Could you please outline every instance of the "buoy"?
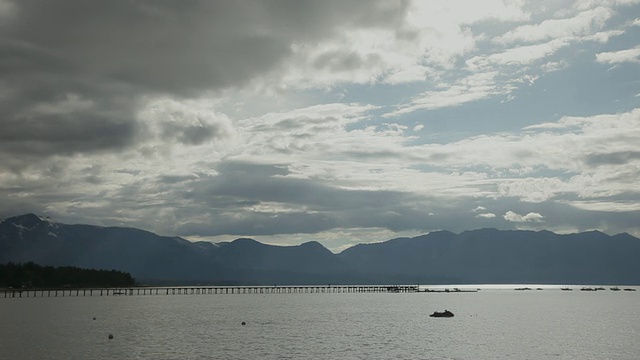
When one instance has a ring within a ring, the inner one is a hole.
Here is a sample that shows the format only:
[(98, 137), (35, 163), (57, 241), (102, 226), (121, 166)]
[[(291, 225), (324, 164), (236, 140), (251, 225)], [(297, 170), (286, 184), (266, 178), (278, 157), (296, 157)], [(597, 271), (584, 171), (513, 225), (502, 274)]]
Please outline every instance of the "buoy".
[(96, 320), (96, 317), (93, 317), (93, 320)]
[(108, 337), (108, 339), (113, 339), (113, 335), (111, 334), (109, 334)]
[(243, 321), (241, 324), (242, 325), (246, 325), (246, 322)]

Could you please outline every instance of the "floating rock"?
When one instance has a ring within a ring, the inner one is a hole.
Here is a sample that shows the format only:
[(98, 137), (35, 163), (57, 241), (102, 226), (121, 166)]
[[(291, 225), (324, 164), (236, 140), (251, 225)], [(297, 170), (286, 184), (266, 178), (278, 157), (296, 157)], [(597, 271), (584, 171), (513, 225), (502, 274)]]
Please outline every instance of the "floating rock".
[(442, 317), (447, 318), (454, 317), (454, 314), (450, 311), (446, 310), (443, 312), (437, 312), (437, 311), (430, 315), (428, 316), (433, 317)]

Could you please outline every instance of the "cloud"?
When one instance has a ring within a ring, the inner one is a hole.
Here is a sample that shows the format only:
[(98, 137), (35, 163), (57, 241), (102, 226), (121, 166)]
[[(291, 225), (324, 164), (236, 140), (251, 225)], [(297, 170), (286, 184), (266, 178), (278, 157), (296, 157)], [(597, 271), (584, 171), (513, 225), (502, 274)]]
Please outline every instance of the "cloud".
[[(569, 65), (563, 58), (563, 52), (570, 47), (575, 51), (592, 51), (590, 42), (605, 44), (612, 38), (621, 36), (630, 31), (631, 22), (610, 26), (616, 16), (616, 7), (630, 5), (632, 3), (599, 3), (583, 7), (579, 6), (563, 8), (558, 7), (557, 11), (553, 12), (554, 7), (522, 7), (532, 11), (518, 20), (532, 23), (518, 26), (501, 34), (484, 33), (476, 34), (467, 50), (459, 52), (448, 63), (464, 62), (466, 71), (460, 71), (459, 66), (454, 73), (446, 66), (432, 68), (424, 77), (429, 89), (387, 113), (386, 117), (395, 117), (405, 115), (418, 110), (433, 110), (459, 106), (489, 99), (502, 97), (504, 103), (513, 100), (517, 92), (548, 74), (565, 68)], [(610, 55), (602, 52), (601, 61), (608, 61)], [(633, 55), (626, 53), (621, 53), (620, 57)], [(549, 19), (550, 14), (557, 18)]]
[(500, 94), (508, 93), (513, 87), (507, 85), (503, 88), (496, 80), (497, 72), (480, 72), (457, 80), (452, 84), (444, 84), (440, 85), (438, 90), (427, 91), (412, 99), (411, 103), (398, 106), (396, 110), (387, 113), (382, 116), (387, 117), (396, 117), (419, 110), (429, 110), (459, 106), (466, 103), (473, 102)]
[(396, 85), (406, 83), (422, 81), (426, 80), (427, 76), (432, 73), (436, 72), (434, 69), (425, 67), (420, 65), (416, 65), (403, 69), (398, 69), (390, 75), (385, 78), (384, 82), (392, 85)]
[(165, 144), (177, 143), (184, 145), (200, 145), (206, 142), (217, 140), (223, 141), (233, 136), (233, 126), (227, 116), (216, 113), (215, 109), (204, 100), (186, 100), (180, 101), (168, 98), (157, 98), (148, 100), (139, 111), (136, 117), (145, 127), (149, 136), (155, 136)]
[[(127, 1), (111, 1), (107, 3), (85, 4), (80, 1), (69, 0), (55, 5), (30, 1), (19, 1), (17, 17), (8, 32), (15, 38), (36, 47), (54, 50), (61, 55), (63, 61), (77, 71), (85, 71), (104, 80), (109, 79), (164, 92), (183, 93), (199, 89), (219, 88), (240, 84), (273, 68), (291, 53), (291, 44), (299, 42), (320, 40), (332, 34), (334, 26), (359, 27), (382, 27), (390, 21), (403, 15), (403, 4), (368, 3), (328, 1), (321, 4), (290, 2), (249, 2), (225, 4), (191, 1), (176, 3), (167, 2), (131, 4)], [(46, 32), (39, 31), (42, 27), (50, 30)]]
[(530, 15), (518, 4), (506, 4), (501, 1), (488, 1), (478, 5), (462, 1), (447, 2), (437, 1), (426, 2), (408, 1), (406, 5), (391, 14), (386, 22), (389, 26), (343, 28), (339, 35), (313, 44), (305, 43), (296, 43), (292, 46), (293, 54), (281, 72), (283, 86), (299, 89), (336, 86), (345, 83), (371, 84), (379, 82), (394, 85), (419, 82), (438, 77), (443, 69), (451, 69), (459, 57), (473, 51), (476, 46), (476, 38), (468, 29), (469, 25), (487, 21), (513, 22), (528, 19)]
[[(285, 166), (237, 162), (222, 162), (215, 166), (216, 174), (172, 179), (169, 183), (146, 184), (146, 189), (136, 189), (138, 208), (142, 208), (147, 198), (153, 199), (155, 194), (160, 191), (177, 203), (189, 203), (189, 209), (183, 209), (174, 223), (174, 231), (190, 235), (213, 236), (228, 234), (245, 234), (245, 236), (312, 233), (343, 227), (382, 227), (395, 230), (417, 227), (421, 221), (428, 216), (426, 211), (414, 209), (412, 205), (416, 198), (400, 191), (348, 189), (337, 186), (326, 180), (298, 178)], [(115, 198), (127, 196), (121, 192)]]
[(618, 201), (614, 202), (606, 201), (591, 200), (589, 201), (568, 201), (562, 202), (575, 208), (587, 210), (591, 211), (608, 212), (614, 213), (635, 212), (640, 212), (640, 204), (635, 201)]
[(575, 17), (560, 19), (550, 19), (542, 21), (540, 24), (530, 25), (523, 25), (516, 28), (495, 39), (496, 42), (505, 44), (524, 41), (525, 42), (535, 42), (566, 37), (583, 36), (591, 33), (595, 30), (601, 29), (604, 25), (613, 15), (613, 11), (605, 7), (599, 7), (588, 10), (578, 13)]
[(567, 186), (560, 178), (528, 178), (524, 179), (515, 179), (503, 181), (498, 184), (498, 191), (504, 196), (515, 196), (526, 202), (543, 202), (567, 190)]
[(482, 214), (477, 214), (476, 217), (480, 218), (491, 219), (496, 217), (496, 215), (492, 213), (480, 213)]
[(65, 99), (57, 102), (41, 103), (37, 104), (32, 111), (25, 111), (13, 114), (8, 113), (2, 122), (3, 130), (0, 134), (0, 152), (21, 156), (31, 154), (39, 156), (48, 156), (56, 154), (70, 155), (82, 152), (90, 153), (106, 150), (115, 150), (131, 145), (134, 141), (139, 131), (139, 126), (134, 122), (110, 114), (108, 110), (95, 107), (88, 101), (87, 109), (81, 109), (71, 112), (63, 107), (72, 105), (64, 104)]
[(473, 38), (473, 46), (456, 54), (458, 61), (463, 61), (466, 66), (463, 71), (449, 72), (446, 66), (437, 71), (433, 69), (427, 74), (422, 76), (430, 85), (430, 90), (424, 92), (384, 115), (386, 117), (396, 117), (420, 110), (432, 110), (458, 106), (483, 100), (503, 96), (508, 101), (513, 99), (513, 93), (525, 85), (531, 86), (535, 81), (546, 74), (559, 70), (567, 66), (566, 60), (551, 61), (559, 52), (568, 47), (587, 42), (606, 43), (612, 37), (624, 34), (624, 30), (617, 29), (600, 31), (608, 19), (613, 16), (613, 11), (607, 8), (599, 7), (581, 13), (572, 18), (545, 21), (538, 25), (524, 25), (497, 37), (487, 40), (480, 36)]
[[(4, 111), (0, 121), (0, 216), (37, 211), (63, 221), (140, 227), (164, 234), (215, 237), (263, 236), (277, 242), (328, 238), (339, 248), (341, 234), (350, 241), (377, 241), (439, 229), (461, 230), (490, 226), (510, 228), (540, 224), (532, 214), (544, 214), (544, 226), (561, 230), (591, 228), (596, 217), (601, 229), (637, 230), (636, 201), (638, 197), (640, 110), (636, 109), (633, 66), (618, 66), (608, 73), (601, 64), (616, 65), (635, 60), (635, 31), (632, 5), (614, 1), (540, 5), (519, 1), (348, 1), (294, 1), (211, 3), (197, 1), (89, 3), (75, 0), (50, 2), (0, 0), (0, 105)], [(526, 205), (528, 222), (517, 223), (495, 215), (520, 211)]]
[(635, 161), (640, 160), (640, 151), (625, 151), (621, 152), (595, 153), (587, 154), (585, 158), (585, 163), (592, 166), (609, 165), (623, 165), (635, 162)]
[(523, 65), (527, 65), (549, 56), (559, 50), (559, 49), (568, 45), (567, 41), (563, 39), (556, 39), (545, 43), (532, 45), (522, 46), (511, 48), (502, 52), (496, 53), (486, 56), (477, 56), (467, 60), (466, 64), (473, 70), (484, 68), (488, 66)]
[(516, 213), (512, 211), (507, 211), (503, 216), (504, 219), (511, 222), (516, 222), (520, 223), (527, 222), (542, 222), (544, 218), (541, 214), (537, 213), (531, 212), (525, 215), (521, 215)]
[(576, 1), (573, 5), (574, 8), (583, 10), (603, 6), (611, 7), (614, 6), (627, 6), (636, 4), (640, 4), (640, 1), (636, 0), (586, 0), (584, 1)]
[[(72, 0), (53, 3), (26, 0), (18, 2), (1, 2), (0, 11), (4, 18), (0, 54), (3, 60), (0, 69), (0, 103), (3, 109), (1, 151), (12, 155), (27, 153), (43, 157), (103, 151), (122, 152), (146, 140), (148, 121), (141, 123), (138, 113), (147, 111), (148, 99), (163, 99), (177, 103), (212, 97), (230, 89), (238, 89), (266, 76), (280, 74), (301, 44), (320, 42), (335, 35), (336, 29), (373, 29), (386, 28), (403, 18), (407, 4), (342, 2), (330, 1), (317, 4), (306, 2), (251, 2), (224, 4), (193, 1), (180, 2), (134, 3), (119, 0), (93, 4)], [(213, 138), (220, 138), (229, 132), (229, 126), (217, 120), (210, 122), (205, 118), (180, 121), (175, 108), (164, 113), (175, 118), (160, 125), (163, 138), (189, 145), (199, 145)], [(325, 58), (337, 72), (341, 66), (351, 66), (347, 72), (367, 66), (357, 53), (342, 58), (336, 53)]]
[(612, 65), (619, 64), (627, 62), (634, 63), (640, 63), (640, 47), (635, 47), (635, 48), (610, 52), (604, 52), (596, 54), (596, 61), (600, 63), (610, 64)]

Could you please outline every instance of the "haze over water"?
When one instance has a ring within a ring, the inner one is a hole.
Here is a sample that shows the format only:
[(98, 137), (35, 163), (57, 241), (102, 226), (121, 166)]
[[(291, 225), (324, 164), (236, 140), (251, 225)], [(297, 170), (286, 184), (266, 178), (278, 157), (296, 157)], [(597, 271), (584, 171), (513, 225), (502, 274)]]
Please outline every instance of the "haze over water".
[[(0, 299), (0, 359), (287, 359), (612, 359), (635, 359), (640, 352), (640, 316), (637, 292), (609, 291), (588, 292), (547, 289), (540, 291), (484, 290), (476, 293), (440, 294), (394, 294), (378, 293), (356, 294), (262, 294), (155, 296), (88, 297)], [(456, 317), (448, 319), (429, 318), (428, 314), (445, 309), (453, 311)]]

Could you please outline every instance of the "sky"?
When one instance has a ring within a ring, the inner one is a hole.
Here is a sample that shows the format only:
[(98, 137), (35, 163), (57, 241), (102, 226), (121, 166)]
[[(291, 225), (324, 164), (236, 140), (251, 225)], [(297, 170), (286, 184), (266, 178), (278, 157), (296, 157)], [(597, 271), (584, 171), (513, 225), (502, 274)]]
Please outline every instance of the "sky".
[(0, 219), (30, 212), (65, 223), (136, 227), (163, 235), (218, 242), (246, 236), (269, 244), (292, 245), (317, 240), (335, 253), (355, 244), (423, 234), (437, 230), (462, 231), (481, 228), (548, 230), (563, 233), (593, 230), (640, 235), (640, 0), (518, 1), (376, 1), (372, 0), (308, 1), (170, 1), (0, 0)]

